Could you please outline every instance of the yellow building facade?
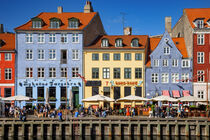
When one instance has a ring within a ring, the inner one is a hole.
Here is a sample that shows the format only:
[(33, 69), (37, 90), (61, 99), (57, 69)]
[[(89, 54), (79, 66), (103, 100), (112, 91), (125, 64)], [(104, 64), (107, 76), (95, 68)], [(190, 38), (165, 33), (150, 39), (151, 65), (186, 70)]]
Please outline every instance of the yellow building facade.
[[(109, 97), (116, 100), (125, 96), (134, 95), (144, 97), (145, 95), (145, 84), (144, 80), (145, 74), (145, 53), (147, 52), (148, 38), (147, 36), (135, 36), (129, 35), (131, 36), (122, 35), (124, 36), (103, 36), (94, 44), (85, 48), (84, 51), (84, 67), (83, 65), (84, 71), (84, 76), (87, 82), (84, 87), (84, 97), (85, 99), (92, 96), (99, 94)], [(90, 105), (95, 107), (99, 106), (106, 107), (110, 106), (120, 108), (118, 107), (123, 107), (127, 105), (131, 106), (131, 103), (122, 102), (120, 103), (114, 102), (110, 103), (96, 102), (85, 102), (84, 105), (87, 109)], [(117, 42), (119, 40), (123, 41), (121, 43)], [(136, 105), (140, 105), (140, 103), (136, 103)]]

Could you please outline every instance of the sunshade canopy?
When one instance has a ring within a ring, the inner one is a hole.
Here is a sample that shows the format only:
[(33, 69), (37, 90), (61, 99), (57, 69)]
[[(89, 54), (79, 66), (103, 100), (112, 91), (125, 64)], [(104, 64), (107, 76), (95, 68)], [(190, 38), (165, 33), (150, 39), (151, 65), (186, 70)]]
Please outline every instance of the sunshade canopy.
[(84, 102), (92, 102), (97, 101), (110, 102), (114, 102), (115, 100), (106, 96), (104, 96), (99, 94), (82, 100)]
[(207, 101), (193, 96), (185, 96), (183, 97), (178, 99), (182, 102), (205, 102)]
[(161, 95), (163, 96), (158, 96), (154, 98), (153, 98), (150, 100), (157, 101), (167, 101), (174, 102), (178, 102), (178, 100), (170, 97), (168, 96)]
[(3, 100), (8, 101), (29, 101), (36, 100), (36, 99), (29, 97), (21, 95), (16, 95), (18, 96), (6, 97), (8, 98), (3, 98)]
[(130, 101), (146, 101), (150, 100), (142, 97), (131, 95), (124, 97), (117, 100), (117, 102)]

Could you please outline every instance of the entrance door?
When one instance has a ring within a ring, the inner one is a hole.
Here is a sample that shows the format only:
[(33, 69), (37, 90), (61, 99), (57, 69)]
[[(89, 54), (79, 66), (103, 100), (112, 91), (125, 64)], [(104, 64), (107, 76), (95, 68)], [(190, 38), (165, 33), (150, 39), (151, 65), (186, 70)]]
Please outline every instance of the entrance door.
[(79, 87), (72, 87), (73, 99), (73, 106), (76, 107), (79, 105)]

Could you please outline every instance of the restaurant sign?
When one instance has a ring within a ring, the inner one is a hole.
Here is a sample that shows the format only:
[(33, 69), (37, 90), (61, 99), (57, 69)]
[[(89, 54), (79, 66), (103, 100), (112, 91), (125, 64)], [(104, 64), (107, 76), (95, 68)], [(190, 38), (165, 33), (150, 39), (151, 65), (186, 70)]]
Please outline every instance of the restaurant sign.
[(107, 85), (111, 84), (111, 86), (139, 86), (144, 82), (142, 81), (105, 81), (106, 86), (109, 86)]

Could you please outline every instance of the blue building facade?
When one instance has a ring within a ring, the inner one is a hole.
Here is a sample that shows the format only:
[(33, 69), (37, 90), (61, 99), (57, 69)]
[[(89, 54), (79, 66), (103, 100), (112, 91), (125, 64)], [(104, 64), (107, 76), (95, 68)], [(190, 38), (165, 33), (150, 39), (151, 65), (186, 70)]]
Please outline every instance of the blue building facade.
[(180, 96), (181, 97), (188, 93), (192, 95), (192, 84), (191, 80), (192, 74), (192, 60), (188, 58), (186, 49), (183, 38), (174, 38), (172, 39), (167, 31), (166, 30), (162, 38), (150, 38), (150, 51), (149, 60), (146, 65), (146, 96), (147, 98), (151, 98), (165, 94), (169, 93), (170, 96), (175, 98)]

